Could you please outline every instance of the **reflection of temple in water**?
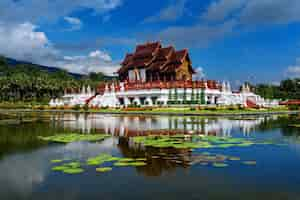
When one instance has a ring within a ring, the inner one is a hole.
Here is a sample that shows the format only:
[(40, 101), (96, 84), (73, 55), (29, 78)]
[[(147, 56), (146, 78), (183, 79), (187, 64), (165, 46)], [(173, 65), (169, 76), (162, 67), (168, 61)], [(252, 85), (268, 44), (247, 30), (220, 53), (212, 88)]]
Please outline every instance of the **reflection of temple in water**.
[[(81, 114), (66, 114), (62, 116), (56, 116), (61, 126), (73, 130), (79, 130), (88, 133), (93, 132), (110, 134), (116, 136), (123, 136), (128, 137), (141, 135), (158, 134), (200, 134), (220, 136), (230, 136), (233, 131), (237, 130), (241, 132), (245, 135), (247, 135), (262, 123), (271, 118), (272, 117), (249, 117), (245, 118), (241, 117), (221, 118), (186, 117), (158, 116), (134, 116), (126, 115), (128, 116), (107, 115), (91, 114), (87, 115)], [(277, 116), (272, 116), (273, 118)]]

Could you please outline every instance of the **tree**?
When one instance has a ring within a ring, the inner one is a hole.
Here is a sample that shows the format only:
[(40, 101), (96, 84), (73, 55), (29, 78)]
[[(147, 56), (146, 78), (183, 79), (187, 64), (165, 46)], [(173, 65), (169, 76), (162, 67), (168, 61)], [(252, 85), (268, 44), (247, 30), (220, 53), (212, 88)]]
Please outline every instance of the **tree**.
[(186, 104), (187, 102), (187, 92), (186, 87), (184, 87), (183, 94), (183, 104)]
[(169, 88), (168, 99), (168, 104), (172, 104), (173, 101), (172, 96), (173, 98), (172, 94), (172, 90), (173, 89)]
[(174, 92), (174, 99), (176, 105), (178, 102), (178, 91), (176, 86), (175, 85)]
[(195, 100), (195, 95), (194, 88), (194, 84), (192, 85), (191, 98), (191, 103), (194, 104)]
[(200, 103), (201, 105), (205, 105), (206, 104), (205, 97), (205, 92), (203, 88), (201, 89), (200, 98)]

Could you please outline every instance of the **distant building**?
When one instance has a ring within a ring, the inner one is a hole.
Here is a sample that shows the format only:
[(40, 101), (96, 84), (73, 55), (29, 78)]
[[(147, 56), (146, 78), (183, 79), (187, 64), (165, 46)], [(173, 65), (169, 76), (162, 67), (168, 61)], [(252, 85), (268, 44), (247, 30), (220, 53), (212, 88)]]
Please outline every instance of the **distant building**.
[(199, 80), (193, 81), (193, 76), (195, 72), (187, 49), (176, 51), (174, 47), (162, 47), (161, 42), (155, 42), (138, 45), (133, 53), (126, 55), (123, 62), (121, 63), (121, 67), (117, 72), (119, 78), (119, 82), (103, 83), (99, 85), (96, 92), (87, 92), (82, 90), (80, 94), (67, 94), (60, 100), (52, 100), (50, 106), (61, 105), (61, 104), (71, 106), (88, 104), (95, 107), (126, 107), (131, 105), (148, 106), (154, 106), (158, 105), (162, 106), (175, 105), (239, 105), (247, 107), (269, 107), (278, 105), (278, 101), (267, 101), (255, 94), (251, 92), (248, 85), (243, 85), (241, 91), (233, 92), (229, 82), (225, 82), (221, 83), (213, 80)]

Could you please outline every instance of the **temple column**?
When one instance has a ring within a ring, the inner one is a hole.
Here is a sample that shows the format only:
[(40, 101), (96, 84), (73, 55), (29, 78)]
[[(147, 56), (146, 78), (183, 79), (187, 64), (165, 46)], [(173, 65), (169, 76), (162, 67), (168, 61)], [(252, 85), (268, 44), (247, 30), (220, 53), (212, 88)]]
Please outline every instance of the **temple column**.
[(139, 97), (135, 97), (133, 101), (135, 103), (133, 104), (140, 105), (141, 105), (140, 98)]
[(129, 106), (131, 103), (128, 97), (124, 97), (124, 103), (125, 107)]
[(146, 105), (150, 106), (153, 106), (153, 103), (151, 97), (147, 97), (145, 101), (149, 103)]

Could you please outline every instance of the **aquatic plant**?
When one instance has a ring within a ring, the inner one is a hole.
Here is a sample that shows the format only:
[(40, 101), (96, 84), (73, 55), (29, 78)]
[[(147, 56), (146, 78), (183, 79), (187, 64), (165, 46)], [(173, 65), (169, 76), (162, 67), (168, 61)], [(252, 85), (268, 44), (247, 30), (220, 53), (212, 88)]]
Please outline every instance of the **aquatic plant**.
[(229, 157), (228, 159), (231, 161), (239, 161), (242, 160), (238, 157)]
[(225, 163), (213, 163), (212, 166), (217, 168), (221, 168), (226, 167), (229, 165)]
[(111, 171), (113, 169), (110, 167), (102, 167), (100, 168), (96, 168), (97, 173), (98, 172), (102, 172), (102, 173)]
[(55, 159), (50, 161), (52, 162), (50, 163), (60, 163), (64, 161), (59, 159)]
[(56, 166), (51, 169), (54, 171), (60, 171), (67, 174), (78, 174), (84, 172), (84, 171), (81, 167), (81, 166), (80, 162), (73, 162), (75, 161), (67, 163), (66, 163), (60, 166)]
[(64, 169), (63, 172), (67, 174), (77, 174), (82, 173), (85, 171), (81, 168), (66, 168), (68, 169)]
[(106, 162), (110, 162), (117, 161), (121, 160), (123, 158), (114, 157), (109, 154), (102, 154), (98, 155), (98, 156), (87, 159), (86, 164), (89, 165), (93, 166), (94, 165), (100, 165)]
[(249, 165), (256, 165), (258, 163), (255, 161), (245, 161), (241, 163), (244, 163), (242, 164)]
[(291, 124), (288, 126), (296, 128), (300, 128), (300, 124)]
[(277, 144), (270, 141), (256, 141), (249, 139), (240, 138), (224, 137), (211, 136), (193, 135), (175, 135), (173, 136), (142, 136), (134, 137), (133, 140), (136, 143), (140, 143), (147, 147), (148, 146), (159, 148), (164, 148), (187, 149), (199, 149), (220, 148), (243, 147), (249, 147), (253, 145), (260, 145)]
[(148, 164), (146, 163), (141, 161), (137, 161), (135, 162), (118, 162), (114, 163), (114, 166), (119, 167), (126, 167), (133, 166), (137, 167), (140, 166), (144, 166)]
[(61, 134), (50, 136), (45, 137), (43, 136), (39, 136), (38, 138), (45, 141), (51, 142), (64, 143), (68, 143), (84, 141), (94, 142), (103, 140), (109, 137), (109, 135), (101, 134), (79, 134), (72, 133), (68, 134)]

